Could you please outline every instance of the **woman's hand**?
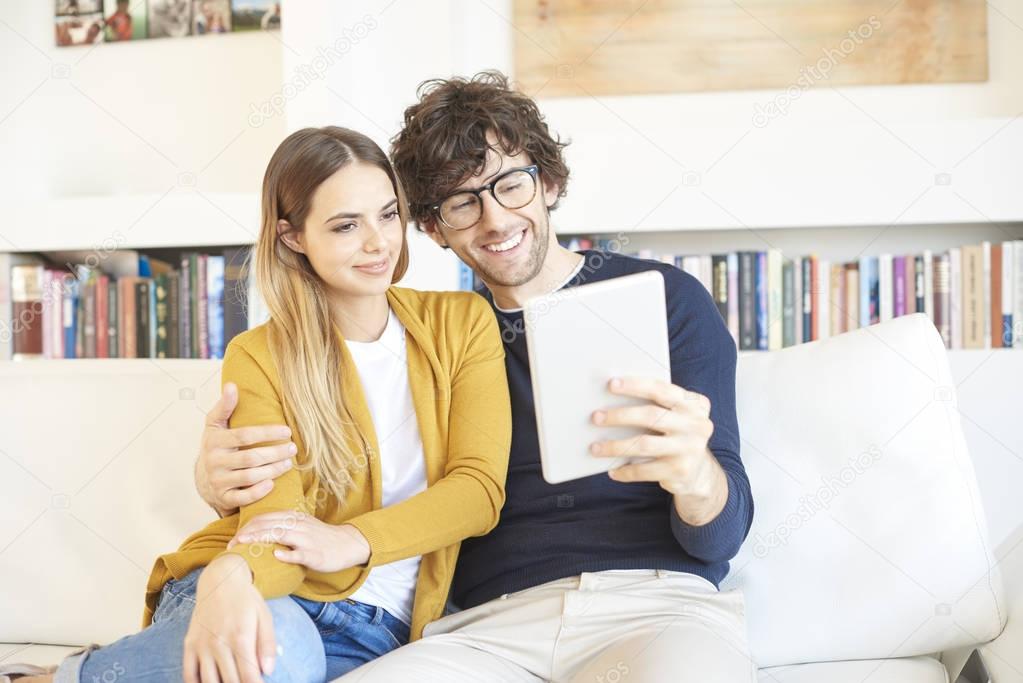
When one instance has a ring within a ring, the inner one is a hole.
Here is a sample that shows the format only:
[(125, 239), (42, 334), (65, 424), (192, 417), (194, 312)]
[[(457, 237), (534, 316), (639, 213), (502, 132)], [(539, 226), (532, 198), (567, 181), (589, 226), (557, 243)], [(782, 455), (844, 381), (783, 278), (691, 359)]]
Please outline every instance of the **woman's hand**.
[(345, 524), (336, 526), (326, 523), (311, 515), (294, 511), (282, 511), (261, 514), (253, 518), (239, 530), (229, 543), (228, 549), (239, 543), (275, 543), (288, 546), (288, 550), (278, 549), (274, 551), (275, 558), (285, 562), (302, 565), (317, 572), (334, 572), (365, 564), (369, 561), (371, 550), (367, 540), (356, 527)]
[(266, 602), (252, 583), (252, 573), (243, 558), (226, 555), (217, 559), (204, 569), (197, 584), (196, 604), (184, 642), (183, 678), (186, 683), (260, 683), (263, 679), (261, 673), (268, 675), (273, 672), (276, 644), (271, 614)]

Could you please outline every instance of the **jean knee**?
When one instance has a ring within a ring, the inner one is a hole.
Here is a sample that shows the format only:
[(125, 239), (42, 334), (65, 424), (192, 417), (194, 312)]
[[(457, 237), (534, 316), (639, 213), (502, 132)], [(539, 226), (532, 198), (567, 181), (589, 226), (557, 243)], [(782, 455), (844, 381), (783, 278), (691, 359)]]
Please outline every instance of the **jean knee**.
[(289, 596), (266, 601), (272, 615), (277, 651), (273, 673), (263, 679), (269, 683), (322, 683), (326, 675), (326, 657), (324, 647), (318, 630), (309, 615)]

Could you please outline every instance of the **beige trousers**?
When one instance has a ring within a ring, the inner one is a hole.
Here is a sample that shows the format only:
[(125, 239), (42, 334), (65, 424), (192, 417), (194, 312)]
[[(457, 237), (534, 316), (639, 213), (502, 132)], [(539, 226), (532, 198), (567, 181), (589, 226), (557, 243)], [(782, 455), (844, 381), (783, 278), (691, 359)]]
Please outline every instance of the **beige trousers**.
[(646, 683), (651, 682), (756, 683), (756, 671), (747, 646), (743, 596), (739, 590), (719, 591), (708, 581), (694, 574), (659, 570), (612, 570), (565, 578), (504, 596), (477, 607), (449, 615), (426, 626), (423, 638), (371, 662), (338, 679), (344, 683), (399, 682), (476, 683), (553, 681), (559, 683)]

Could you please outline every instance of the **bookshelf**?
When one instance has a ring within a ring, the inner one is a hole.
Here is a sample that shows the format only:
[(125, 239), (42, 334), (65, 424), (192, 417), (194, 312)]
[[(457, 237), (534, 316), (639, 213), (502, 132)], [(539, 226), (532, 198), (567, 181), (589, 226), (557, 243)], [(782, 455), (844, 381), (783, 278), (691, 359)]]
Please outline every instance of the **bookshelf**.
[[(627, 231), (559, 236), (562, 244), (574, 249), (594, 246), (671, 264), (699, 278), (715, 300), (741, 352), (774, 350), (827, 337), (912, 312), (925, 312), (942, 334), (950, 353), (968, 349), (1020, 351), (1023, 344), (1023, 307), (1018, 304), (1023, 292), (1023, 256), (1023, 223), (955, 225), (852, 226), (844, 228), (788, 228), (731, 230)], [(743, 292), (742, 278), (748, 277), (747, 293)], [(914, 267), (926, 269), (914, 275)]]

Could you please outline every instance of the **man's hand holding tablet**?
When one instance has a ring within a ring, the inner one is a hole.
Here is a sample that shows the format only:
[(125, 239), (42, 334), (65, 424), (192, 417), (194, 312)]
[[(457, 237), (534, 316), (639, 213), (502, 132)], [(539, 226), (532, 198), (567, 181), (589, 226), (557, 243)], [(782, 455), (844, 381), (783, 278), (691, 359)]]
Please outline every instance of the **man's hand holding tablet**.
[(543, 475), (550, 484), (605, 472), (618, 482), (655, 482), (672, 494), (680, 517), (693, 526), (712, 521), (723, 508), (728, 496), (727, 478), (707, 444), (713, 431), (708, 398), (671, 383), (671, 377), (663, 278), (657, 270), (560, 290), (525, 303), (524, 314)]

